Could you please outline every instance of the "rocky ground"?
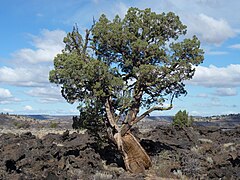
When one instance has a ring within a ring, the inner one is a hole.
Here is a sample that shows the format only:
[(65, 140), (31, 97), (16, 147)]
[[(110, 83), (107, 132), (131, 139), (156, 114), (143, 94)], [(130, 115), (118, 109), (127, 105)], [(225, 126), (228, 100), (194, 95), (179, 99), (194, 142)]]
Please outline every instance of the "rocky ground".
[(240, 127), (236, 127), (231, 129), (224, 129), (217, 127), (204, 127), (198, 126), (182, 129), (174, 128), (170, 125), (162, 125), (146, 129), (139, 129), (135, 128), (132, 133), (135, 134), (152, 159), (153, 166), (143, 174), (134, 175), (129, 173), (124, 170), (123, 162), (120, 155), (116, 150), (116, 148), (105, 143), (100, 143), (87, 131), (62, 130), (61, 124), (57, 127), (48, 127), (53, 123), (42, 124), (43, 131), (40, 126), (36, 126), (37, 122), (33, 122), (27, 127), (21, 127), (19, 128), (14, 125), (8, 128), (11, 132), (7, 131), (6, 125), (11, 122), (3, 122), (0, 127), (0, 179), (17, 179), (47, 179), (51, 180), (72, 179), (79, 179), (83, 180), (94, 179), (157, 179), (239, 179), (240, 175)]

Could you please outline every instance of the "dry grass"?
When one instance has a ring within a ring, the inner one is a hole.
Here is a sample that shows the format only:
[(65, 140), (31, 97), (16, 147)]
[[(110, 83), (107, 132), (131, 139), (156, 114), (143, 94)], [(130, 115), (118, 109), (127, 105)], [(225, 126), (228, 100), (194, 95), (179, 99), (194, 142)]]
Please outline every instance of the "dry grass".
[(171, 152), (166, 150), (159, 153), (159, 155), (155, 157), (152, 161), (152, 172), (153, 170), (156, 176), (156, 177), (176, 179), (178, 178), (178, 176), (172, 172), (170, 172), (174, 169), (178, 169), (180, 165), (177, 159), (173, 160)]

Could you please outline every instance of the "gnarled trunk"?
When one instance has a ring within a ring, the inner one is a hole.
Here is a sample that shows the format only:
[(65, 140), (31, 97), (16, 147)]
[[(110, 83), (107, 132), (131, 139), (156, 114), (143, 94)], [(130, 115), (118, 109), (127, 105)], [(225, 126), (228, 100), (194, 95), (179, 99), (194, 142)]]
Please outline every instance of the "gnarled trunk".
[[(134, 119), (138, 111), (139, 110), (132, 111), (128, 114), (130, 114), (128, 119), (127, 120), (127, 124), (125, 124), (120, 128), (119, 128), (112, 112), (111, 111), (110, 98), (106, 100), (106, 111), (108, 119), (110, 125), (111, 133), (109, 134), (109, 138), (113, 140), (116, 144), (123, 155), (125, 166), (127, 170), (133, 173), (139, 173), (143, 172), (151, 166), (151, 162), (150, 158), (147, 154), (146, 152), (137, 140), (129, 131), (131, 127), (131, 122), (130, 118)], [(113, 137), (111, 136), (114, 135)]]
[(142, 173), (151, 166), (151, 159), (135, 137), (129, 132), (122, 136), (118, 132), (114, 137), (117, 143), (119, 150), (122, 152), (125, 165), (127, 170), (133, 173)]

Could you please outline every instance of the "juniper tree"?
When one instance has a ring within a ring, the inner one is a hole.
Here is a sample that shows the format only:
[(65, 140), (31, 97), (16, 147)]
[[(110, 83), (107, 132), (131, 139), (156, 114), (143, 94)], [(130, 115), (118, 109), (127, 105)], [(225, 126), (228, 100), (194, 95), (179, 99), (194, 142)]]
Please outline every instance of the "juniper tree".
[[(122, 152), (126, 169), (132, 172), (140, 172), (152, 165), (149, 157), (141, 146), (130, 132), (132, 126), (154, 111), (170, 110), (173, 106), (173, 99), (186, 94), (184, 81), (192, 78), (195, 71), (194, 67), (203, 62), (203, 51), (200, 47), (200, 42), (196, 36), (189, 38), (183, 38), (187, 31), (186, 26), (182, 24), (178, 16), (171, 12), (158, 14), (149, 9), (141, 10), (137, 8), (130, 8), (122, 20), (117, 14), (113, 20), (109, 20), (104, 14), (100, 16), (99, 20), (93, 23), (92, 27), (86, 31), (83, 37), (75, 26), (64, 39), (65, 47), (62, 52), (54, 58), (54, 68), (50, 73), (50, 82), (62, 85), (61, 93), (68, 103), (79, 102), (79, 106), (80, 116), (91, 120), (104, 122), (108, 133), (109, 137), (117, 146), (120, 152)], [(146, 109), (146, 112), (139, 114), (141, 108)], [(168, 103), (170, 106), (163, 106)]]
[(181, 111), (180, 109), (175, 115), (173, 118), (173, 120), (172, 125), (175, 126), (184, 127), (191, 126), (193, 122), (193, 118), (191, 115), (190, 117), (186, 110)]

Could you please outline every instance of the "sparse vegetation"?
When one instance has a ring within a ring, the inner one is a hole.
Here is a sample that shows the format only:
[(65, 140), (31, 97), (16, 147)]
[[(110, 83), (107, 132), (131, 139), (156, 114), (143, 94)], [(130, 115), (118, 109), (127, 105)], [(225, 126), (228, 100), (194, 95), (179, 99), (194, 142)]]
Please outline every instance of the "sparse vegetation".
[(177, 112), (173, 118), (173, 122), (172, 124), (173, 126), (186, 127), (191, 126), (193, 122), (193, 117), (188, 115), (188, 114), (186, 110), (181, 111), (181, 110)]
[(113, 175), (110, 174), (105, 172), (97, 172), (94, 176), (94, 180), (106, 180), (113, 179)]
[(26, 129), (30, 127), (30, 124), (26, 122), (18, 122), (16, 121), (12, 124), (18, 129), (22, 129), (20, 128)]
[(56, 122), (51, 122), (50, 124), (50, 128), (57, 128), (58, 127), (58, 123)]
[[(240, 127), (232, 128), (226, 131), (216, 127), (195, 126), (188, 128), (173, 128), (168, 124), (157, 126), (157, 122), (148, 127), (150, 131), (144, 131), (141, 129), (132, 131), (133, 134), (138, 134), (141, 144), (149, 154), (152, 160), (152, 167), (143, 174), (131, 174), (123, 170), (124, 165), (119, 153), (115, 147), (105, 143), (99, 149), (97, 140), (88, 132), (82, 133), (76, 133), (76, 131), (64, 131), (62, 128), (54, 129), (49, 128), (51, 122), (62, 122), (54, 119), (44, 121), (45, 129), (36, 128), (26, 129), (12, 129), (13, 123), (20, 128), (23, 125), (18, 122), (26, 122), (26, 119), (22, 118), (17, 121), (15, 116), (8, 117), (3, 116), (0, 123), (4, 128), (0, 128), (0, 139), (2, 147), (0, 154), (0, 179), (51, 179), (49, 178), (61, 179), (141, 179), (238, 179), (239, 175), (239, 168), (240, 150), (239, 139)], [(67, 126), (63, 122), (58, 127), (70, 127), (71, 121), (69, 117)], [(143, 127), (150, 124), (148, 121), (142, 121)], [(44, 168), (44, 172), (38, 170)], [(31, 121), (28, 121), (33, 128)], [(12, 127), (7, 130), (6, 127)], [(10, 121), (10, 124), (5, 123)]]

